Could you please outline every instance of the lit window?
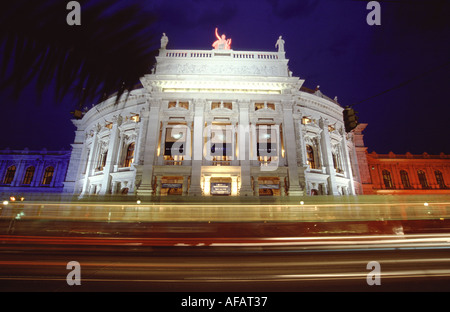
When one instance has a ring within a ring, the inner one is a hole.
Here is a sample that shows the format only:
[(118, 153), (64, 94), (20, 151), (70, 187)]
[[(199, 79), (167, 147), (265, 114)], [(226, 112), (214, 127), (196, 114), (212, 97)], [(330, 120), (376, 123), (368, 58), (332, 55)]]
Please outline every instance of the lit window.
[(140, 118), (139, 114), (135, 114), (137, 115), (132, 116), (130, 119), (135, 122), (138, 123), (140, 120)]
[(264, 109), (264, 103), (255, 103), (255, 111), (259, 110), (260, 109)]
[(184, 156), (178, 155), (170, 156), (172, 155), (165, 155), (164, 158), (164, 164), (167, 165), (181, 166), (183, 164)]
[(271, 110), (275, 110), (275, 104), (273, 103), (268, 103), (267, 106), (267, 108)]
[(435, 173), (436, 181), (439, 186), (439, 188), (444, 189), (448, 187), (445, 184), (444, 179), (442, 174), (443, 173), (438, 170), (436, 170)]
[(179, 102), (179, 107), (183, 108), (188, 110), (189, 108), (189, 102)]
[(133, 142), (134, 143), (130, 143), (127, 148), (126, 157), (124, 163), (124, 167), (130, 167), (131, 165), (134, 161), (134, 157), (135, 143)]
[(421, 170), (418, 170), (417, 172), (419, 180), (420, 183), (423, 189), (428, 189), (429, 187), (425, 172)]
[(16, 170), (16, 166), (12, 165), (14, 166), (10, 166), (7, 170), (3, 181), (3, 184), (11, 184), (14, 178)]
[(187, 126), (182, 124), (175, 124), (169, 126), (166, 128), (164, 148), (164, 158), (166, 165), (182, 165), (182, 161), (183, 161), (186, 150)]
[(343, 173), (341, 158), (339, 152), (333, 152), (332, 154), (334, 170), (335, 168), (336, 172), (337, 173)]
[(27, 168), (25, 174), (22, 184), (26, 185), (30, 185), (33, 179), (33, 178), (35, 171), (35, 167), (31, 166)]
[(108, 151), (106, 150), (104, 150), (99, 153), (99, 158), (98, 158), (96, 170), (98, 171), (102, 171), (106, 165)]
[(310, 124), (312, 121), (312, 119), (308, 117), (303, 117), (301, 122), (303, 123), (301, 124), (307, 125), (305, 124)]
[(219, 108), (223, 108), (227, 109), (232, 110), (232, 102), (215, 101), (217, 102), (211, 102), (211, 110), (217, 109)]
[(50, 166), (45, 169), (43, 178), (42, 183), (42, 185), (50, 185), (50, 184), (52, 181), (54, 173), (54, 168)]
[(277, 161), (278, 153), (278, 143), (279, 127), (276, 125), (272, 125), (257, 125), (256, 133), (257, 139), (257, 156), (259, 161), (263, 163), (269, 163), (267, 162)]
[(309, 165), (310, 169), (317, 169), (316, 165), (315, 158), (314, 148), (310, 145), (306, 145), (307, 159), (307, 164)]
[(404, 170), (401, 170), (400, 173), (401, 181), (404, 188), (407, 189), (411, 188), (411, 186), (408, 173)]
[(212, 164), (217, 166), (224, 165), (230, 165), (230, 163), (233, 151), (232, 152), (233, 137), (231, 125), (229, 124), (214, 123), (211, 128), (210, 152), (210, 156), (212, 156), (213, 163)]
[(177, 104), (175, 101), (170, 102), (168, 104), (168, 108), (170, 109), (171, 108), (175, 108)]
[(387, 170), (383, 170), (382, 173), (383, 180), (385, 188), (390, 189), (394, 188), (393, 187), (393, 184), (391, 175), (389, 171)]

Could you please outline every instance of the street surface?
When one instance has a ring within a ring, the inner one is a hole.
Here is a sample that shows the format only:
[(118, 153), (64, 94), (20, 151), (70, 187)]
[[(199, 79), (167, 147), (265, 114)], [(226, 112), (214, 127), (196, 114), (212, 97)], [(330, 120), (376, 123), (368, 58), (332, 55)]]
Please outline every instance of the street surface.
[[(379, 202), (294, 204), (290, 203), (259, 205), (232, 203), (204, 204), (138, 203), (81, 203), (25, 202), (3, 205), (0, 217), (0, 291), (50, 291), (54, 292), (101, 291), (198, 292), (245, 293), (250, 292), (265, 295), (272, 292), (347, 291), (361, 292), (384, 291), (450, 291), (450, 200), (439, 197), (427, 201), (401, 202)], [(66, 278), (71, 271), (66, 266), (71, 260), (80, 263), (80, 285), (69, 285)], [(368, 275), (379, 278), (380, 285), (368, 285)], [(367, 264), (374, 261), (379, 264), (380, 271), (375, 272)]]

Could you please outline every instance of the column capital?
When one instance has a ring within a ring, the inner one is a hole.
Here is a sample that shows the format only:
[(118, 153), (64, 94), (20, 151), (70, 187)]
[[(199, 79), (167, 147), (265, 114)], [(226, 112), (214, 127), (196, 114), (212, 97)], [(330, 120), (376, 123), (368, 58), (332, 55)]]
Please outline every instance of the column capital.
[(250, 100), (244, 99), (243, 100), (239, 100), (237, 101), (238, 103), (239, 110), (248, 109), (250, 108), (250, 102), (251, 104)]
[(281, 102), (283, 110), (293, 110), (293, 107), (295, 103), (295, 101), (291, 100), (285, 100), (281, 101)]

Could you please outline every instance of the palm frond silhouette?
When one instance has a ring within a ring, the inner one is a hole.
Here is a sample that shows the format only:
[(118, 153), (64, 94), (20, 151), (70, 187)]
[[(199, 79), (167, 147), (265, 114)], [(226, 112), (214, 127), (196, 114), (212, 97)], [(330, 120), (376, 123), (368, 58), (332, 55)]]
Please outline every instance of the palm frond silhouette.
[(66, 19), (70, 11), (66, 8), (68, 1), (58, 0), (17, 0), (4, 2), (0, 11), (0, 43), (3, 49), (0, 84), (0, 88), (12, 88), (14, 96), (20, 95), (21, 89), (33, 82), (40, 93), (52, 82), (55, 86), (56, 99), (60, 100), (70, 92), (82, 104), (89, 100), (101, 100), (115, 93), (118, 98), (126, 92), (132, 90), (141, 77), (151, 70), (157, 50), (156, 37), (152, 29), (156, 17), (137, 4), (129, 1), (81, 0), (81, 25), (69, 26)]

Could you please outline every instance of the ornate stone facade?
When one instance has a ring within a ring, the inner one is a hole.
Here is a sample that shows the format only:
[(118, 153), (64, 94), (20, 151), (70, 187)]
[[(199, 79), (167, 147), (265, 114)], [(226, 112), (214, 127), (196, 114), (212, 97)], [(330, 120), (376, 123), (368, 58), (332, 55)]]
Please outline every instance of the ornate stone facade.
[(304, 81), (290, 72), (283, 48), (276, 52), (246, 52), (230, 50), (167, 50), (164, 45), (151, 72), (141, 79), (143, 88), (132, 91), (127, 98), (123, 97), (117, 105), (112, 98), (95, 106), (84, 114), (82, 119), (73, 121), (77, 129), (65, 186), (66, 191), (79, 195), (100, 194), (136, 194), (140, 196), (188, 195), (195, 196), (227, 195), (238, 196), (294, 196), (316, 194), (355, 194), (355, 177), (359, 176), (352, 136), (345, 133), (342, 117), (343, 108), (335, 101), (325, 96), (319, 91), (302, 87)]

